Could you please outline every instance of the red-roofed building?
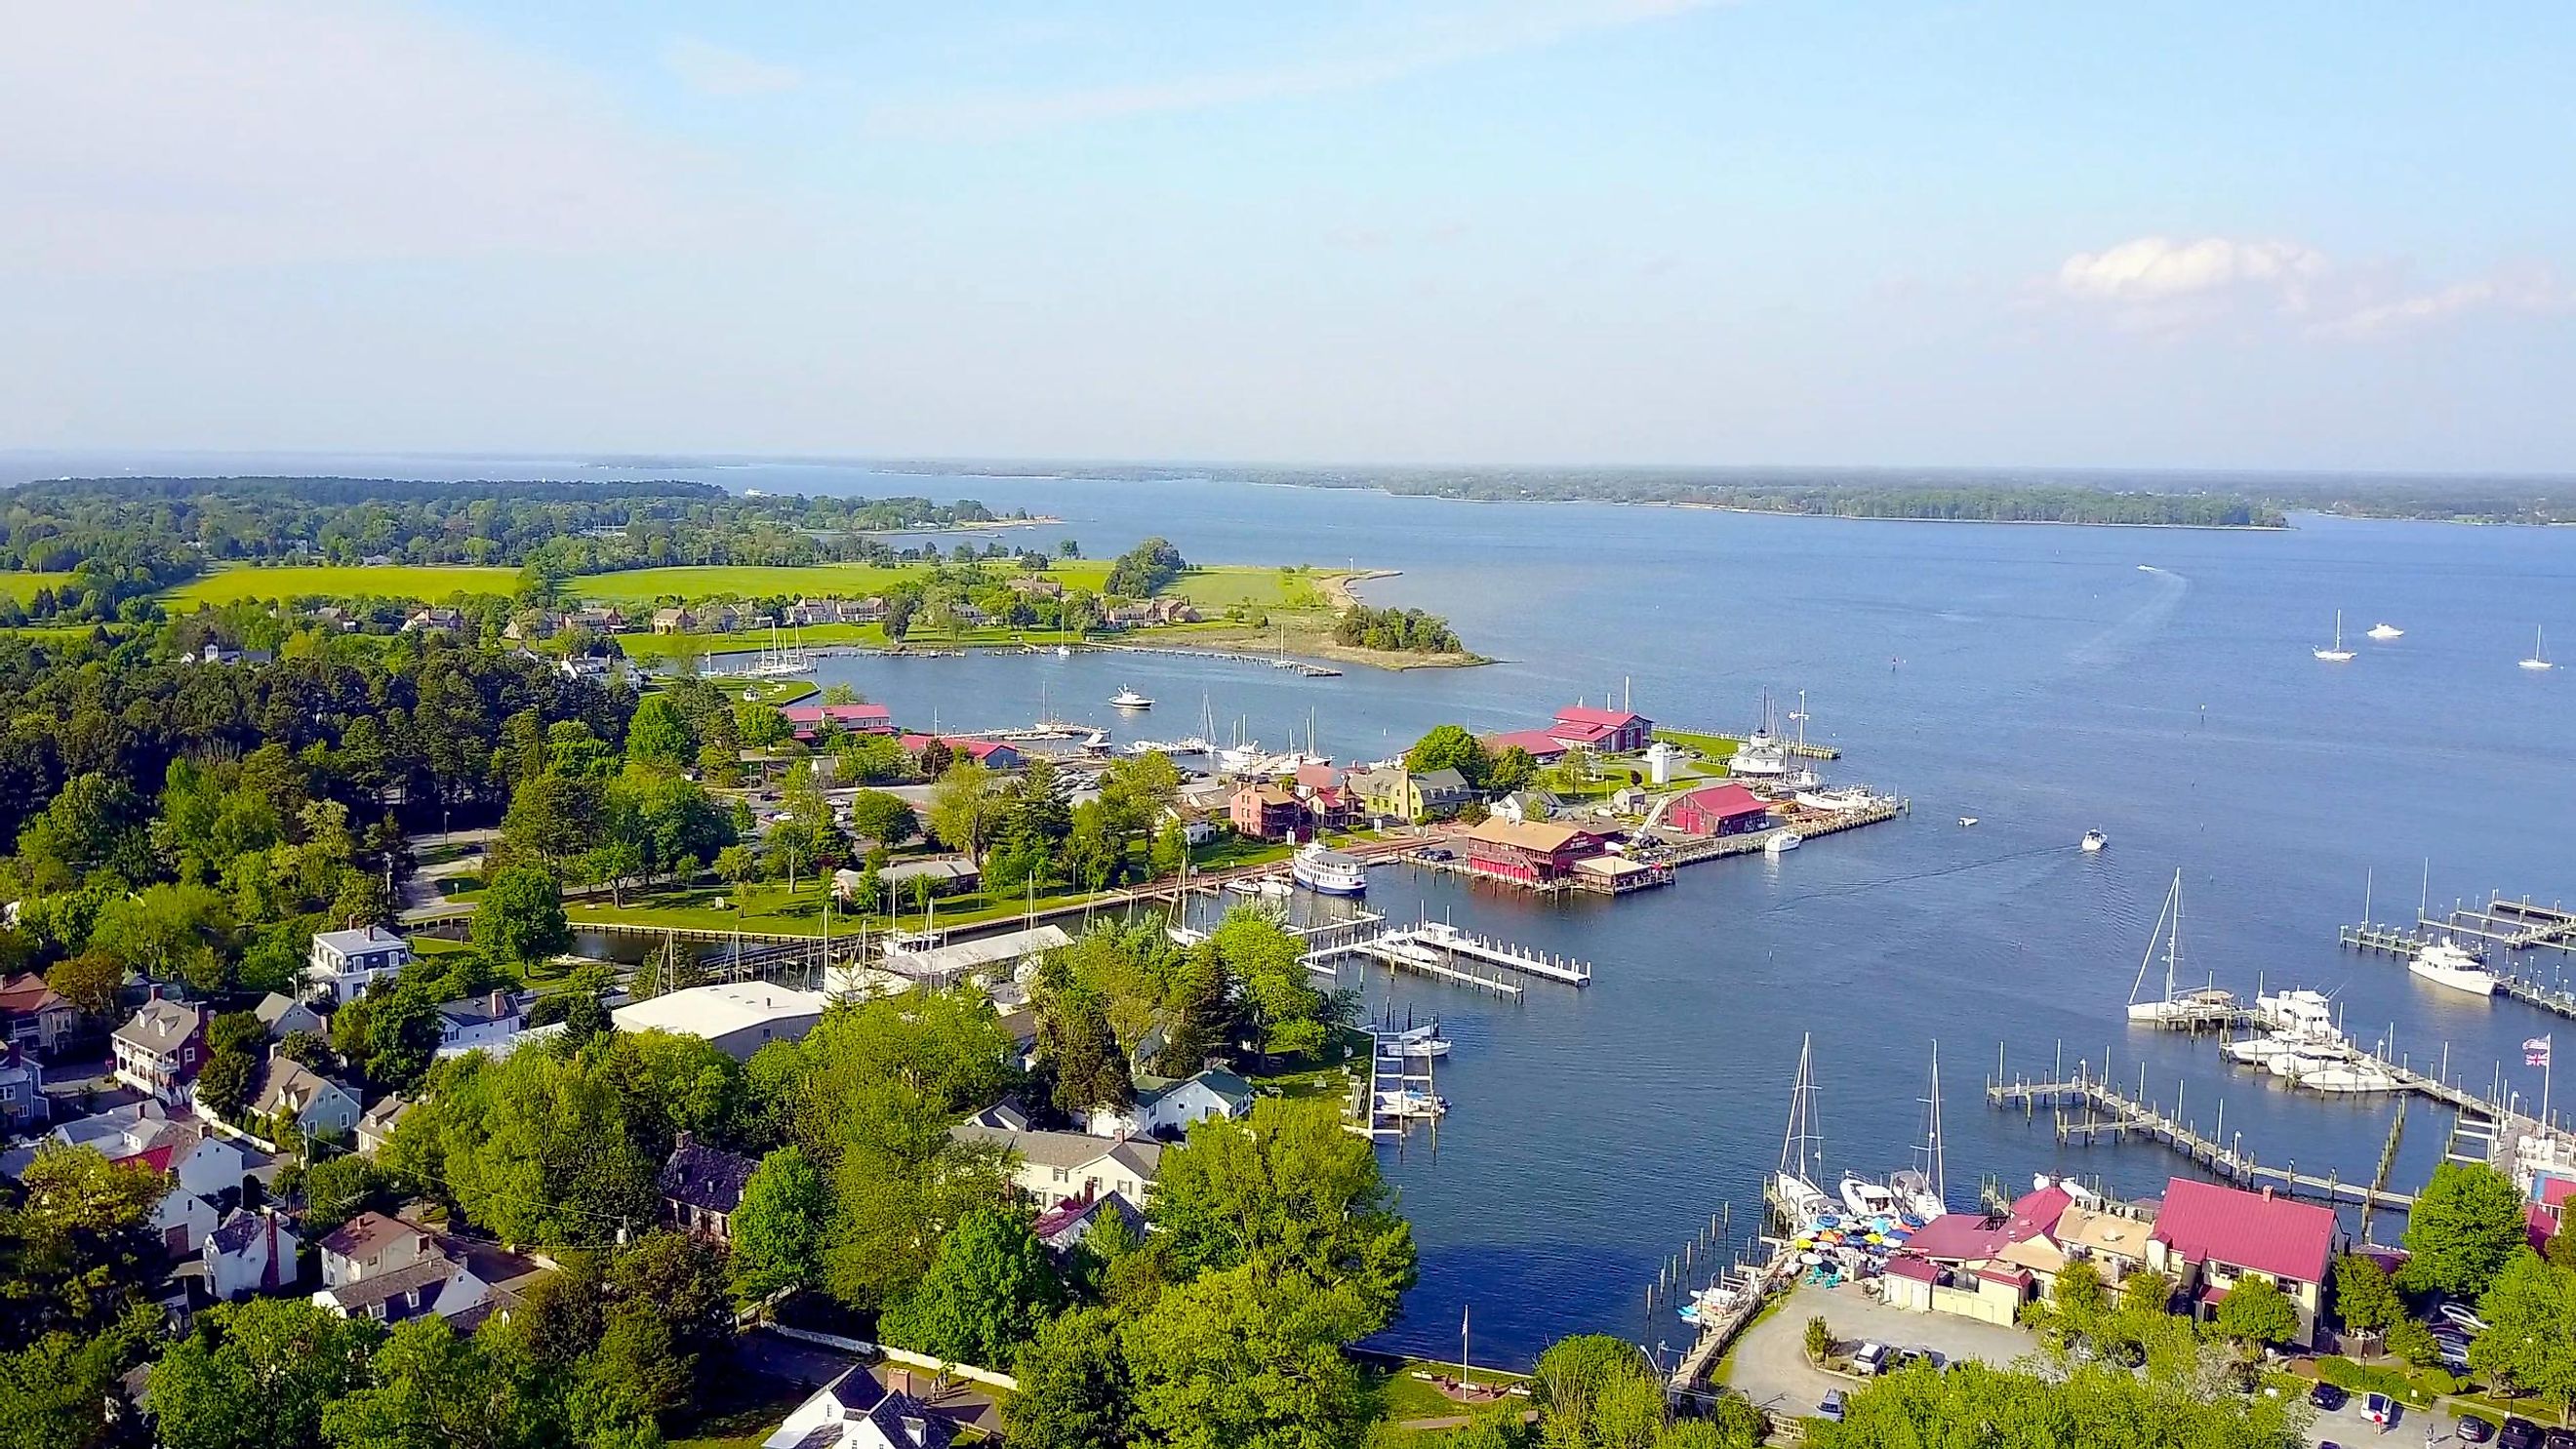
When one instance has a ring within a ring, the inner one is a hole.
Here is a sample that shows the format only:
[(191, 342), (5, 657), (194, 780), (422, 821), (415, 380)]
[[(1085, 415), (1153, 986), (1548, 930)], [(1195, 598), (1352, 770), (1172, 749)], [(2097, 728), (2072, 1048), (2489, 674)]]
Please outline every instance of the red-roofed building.
[(801, 705), (786, 708), (781, 712), (794, 728), (799, 738), (811, 738), (823, 724), (828, 723), (842, 730), (889, 734), (893, 728), (890, 709), (887, 705), (871, 703)]
[(1769, 806), (1739, 782), (1701, 787), (1682, 796), (1667, 808), (1662, 822), (1674, 829), (1695, 835), (1716, 836), (1737, 834), (1766, 828), (1770, 824)]
[(1294, 839), (1303, 821), (1303, 809), (1296, 797), (1272, 783), (1254, 783), (1241, 786), (1229, 800), (1229, 818), (1235, 829), (1244, 836), (1265, 840)]
[(1954, 1213), (1935, 1218), (1911, 1235), (1906, 1244), (1907, 1252), (1933, 1261), (1951, 1264), (1964, 1264), (1989, 1259), (2008, 1242), (2002, 1227), (1992, 1219), (1980, 1215)]
[(2004, 1229), (2007, 1242), (2019, 1242), (2050, 1234), (2074, 1199), (2062, 1188), (2052, 1183), (2025, 1194), (2012, 1204)]
[(2331, 1264), (2343, 1236), (2336, 1215), (2328, 1208), (2260, 1193), (2177, 1178), (2171, 1180), (2149, 1240), (2147, 1266), (2172, 1277), (2182, 1291), (2196, 1301), (2211, 1302), (2248, 1275), (2268, 1277), (2289, 1297), (2299, 1311), (2299, 1329), (2293, 1341), (2302, 1347), (2311, 1344)]
[(1584, 748), (1606, 753), (1623, 753), (1643, 750), (1651, 738), (1653, 721), (1632, 711), (1575, 705), (1557, 710), (1554, 722), (1544, 733), (1567, 748)]
[[(955, 757), (972, 759), (993, 769), (1004, 770), (1017, 768), (1024, 763), (1022, 755), (1008, 742), (940, 735), (939, 741), (947, 746)], [(898, 742), (907, 753), (917, 757), (928, 747), (934, 737), (915, 734), (903, 734)]]
[(1518, 747), (1529, 754), (1534, 762), (1542, 766), (1553, 764), (1567, 753), (1569, 747), (1557, 739), (1548, 730), (1530, 729), (1502, 733), (1484, 737), (1480, 742), (1488, 752), (1497, 755), (1510, 748)]

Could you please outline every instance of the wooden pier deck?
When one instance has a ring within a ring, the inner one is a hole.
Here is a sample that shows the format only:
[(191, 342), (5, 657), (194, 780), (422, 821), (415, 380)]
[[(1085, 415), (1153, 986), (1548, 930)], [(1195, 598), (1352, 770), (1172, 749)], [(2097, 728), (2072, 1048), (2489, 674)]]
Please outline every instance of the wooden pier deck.
[(1521, 985), (1456, 967), (1441, 953), (1417, 942), (1408, 930), (1351, 939), (1309, 950), (1299, 958), (1309, 970), (1322, 974), (1337, 973), (1339, 957), (1356, 954), (1381, 962), (1392, 971), (1410, 971), (1452, 984), (1488, 991), (1515, 1002), (1524, 994)]
[(1698, 840), (1659, 849), (1638, 858), (1654, 863), (1677, 866), (1763, 851), (1771, 837), (1791, 829), (1807, 840), (1889, 820), (1908, 812), (1911, 802), (1903, 798), (1891, 798), (1876, 805), (1817, 818), (1805, 817), (1769, 830)]
[[(2341, 927), (2338, 940), (2343, 947), (2371, 954), (2383, 954), (2408, 960), (2433, 938), (2421, 931), (2411, 932), (2392, 926), (2366, 923)], [(2576, 994), (2542, 984), (2509, 971), (2497, 971), (2498, 994), (2556, 1015), (2576, 1020)]]
[(1579, 987), (1590, 985), (1593, 973), (1591, 964), (1555, 955), (1537, 952), (1463, 931), (1445, 922), (1425, 922), (1412, 929), (1411, 938), (1422, 945), (1454, 955), (1464, 956)]
[[(2264, 1164), (2242, 1148), (2241, 1139), (2220, 1141), (2097, 1078), (2085, 1064), (2070, 1075), (2053, 1081), (1990, 1080), (1985, 1088), (1990, 1105), (2020, 1108), (2033, 1117), (2043, 1106), (2055, 1112), (2054, 1130), (2060, 1143), (2084, 1143), (2099, 1137), (2141, 1136), (2162, 1144), (2211, 1174), (2244, 1188), (2277, 1188), (2293, 1198), (2301, 1195), (2404, 1211), (2412, 1206), (2412, 1196), (2342, 1179), (2336, 1174), (2299, 1173), (2293, 1160), (2280, 1165)], [(2080, 1120), (2069, 1117), (2068, 1107), (2081, 1107), (2088, 1114)]]

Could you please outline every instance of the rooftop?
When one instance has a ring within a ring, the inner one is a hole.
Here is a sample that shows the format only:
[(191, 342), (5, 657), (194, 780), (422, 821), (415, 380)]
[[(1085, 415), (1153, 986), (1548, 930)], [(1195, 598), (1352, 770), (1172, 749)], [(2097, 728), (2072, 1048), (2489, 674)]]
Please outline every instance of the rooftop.
[(2189, 1260), (2221, 1262), (2306, 1283), (2324, 1283), (2338, 1230), (2336, 1215), (2324, 1206), (2178, 1178), (2171, 1180), (2152, 1234)]
[(951, 976), (1023, 959), (1040, 952), (1070, 945), (1071, 938), (1061, 926), (1051, 924), (920, 950), (889, 951), (885, 963), (889, 969), (913, 976)]
[(657, 1182), (663, 1197), (705, 1210), (729, 1215), (739, 1204), (745, 1187), (760, 1164), (747, 1156), (694, 1142), (684, 1133), (664, 1166)]
[(170, 1052), (197, 1030), (202, 1020), (201, 1008), (166, 1000), (154, 1000), (144, 1004), (127, 1023), (116, 1030), (114, 1037), (156, 1054)]
[(822, 994), (765, 982), (718, 983), (675, 991), (618, 1008), (612, 1016), (620, 1031), (658, 1030), (710, 1040), (747, 1029), (802, 1017), (819, 1017), (830, 1001)]
[(1767, 804), (1756, 796), (1743, 784), (1732, 782), (1701, 787), (1687, 793), (1680, 801), (1701, 812), (1722, 816), (1759, 813), (1768, 809)]
[(1465, 836), (1468, 840), (1509, 846), (1546, 853), (1554, 853), (1592, 835), (1590, 831), (1567, 825), (1542, 822), (1514, 822), (1495, 817), (1490, 817), (1471, 828)]
[(1564, 707), (1556, 711), (1555, 718), (1561, 722), (1597, 725), (1615, 728), (1633, 724), (1649, 723), (1645, 717), (1624, 709), (1597, 708), (1578, 704)]
[(362, 1259), (376, 1254), (407, 1236), (423, 1235), (421, 1229), (381, 1213), (370, 1211), (355, 1217), (321, 1240), (317, 1246), (323, 1251), (343, 1257)]
[(55, 1009), (71, 1009), (68, 1001), (53, 991), (42, 976), (31, 973), (22, 973), (0, 981), (0, 1013), (22, 1014)]
[(1149, 1180), (1158, 1172), (1162, 1146), (1149, 1141), (1130, 1140), (1121, 1142), (1080, 1133), (1037, 1131), (1016, 1131), (963, 1122), (950, 1130), (952, 1138), (960, 1141), (991, 1142), (1015, 1152), (1032, 1165), (1076, 1169), (1104, 1159), (1115, 1159)]
[(343, 954), (356, 954), (409, 945), (405, 937), (376, 925), (370, 925), (365, 928), (316, 933), (314, 941)]

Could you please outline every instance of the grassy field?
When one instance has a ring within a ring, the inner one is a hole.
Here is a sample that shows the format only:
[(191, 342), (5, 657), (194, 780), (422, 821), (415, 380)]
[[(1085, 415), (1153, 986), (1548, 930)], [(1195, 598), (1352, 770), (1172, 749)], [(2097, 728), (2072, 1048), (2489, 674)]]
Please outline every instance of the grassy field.
[(23, 606), (31, 602), (35, 594), (41, 589), (50, 587), (58, 591), (75, 579), (75, 575), (67, 573), (0, 572), (0, 589), (13, 597)]
[[(648, 602), (668, 595), (693, 600), (725, 596), (748, 598), (778, 595), (852, 598), (877, 594), (908, 577), (927, 572), (927, 565), (830, 564), (809, 566), (686, 566), (632, 570), (573, 579), (571, 588), (583, 598), (623, 605)], [(1099, 590), (1109, 572), (1107, 563), (1075, 560), (1058, 562), (1047, 574), (1070, 588)]]
[[(1497, 1411), (1495, 1406), (1468, 1406), (1449, 1400), (1428, 1382), (1410, 1376), (1416, 1371), (1455, 1376), (1458, 1363), (1416, 1359), (1396, 1361), (1371, 1361), (1364, 1365), (1365, 1382), (1379, 1402), (1381, 1422), (1400, 1423), (1410, 1420), (1474, 1416)], [(1483, 1384), (1525, 1384), (1527, 1377), (1474, 1367), (1469, 1375), (1472, 1382)], [(1505, 1399), (1499, 1403), (1525, 1410), (1530, 1406), (1526, 1399)]]
[(219, 605), (248, 601), (277, 601), (304, 596), (408, 598), (425, 602), (439, 601), (459, 593), (507, 596), (514, 592), (518, 571), (505, 567), (389, 565), (382, 566), (248, 567), (220, 569), (183, 584), (163, 595), (166, 605), (183, 611), (200, 603)]
[(1722, 763), (1733, 755), (1740, 746), (1740, 741), (1731, 737), (1665, 728), (1658, 728), (1653, 731), (1653, 737), (1683, 747), (1697, 750), (1712, 761)]

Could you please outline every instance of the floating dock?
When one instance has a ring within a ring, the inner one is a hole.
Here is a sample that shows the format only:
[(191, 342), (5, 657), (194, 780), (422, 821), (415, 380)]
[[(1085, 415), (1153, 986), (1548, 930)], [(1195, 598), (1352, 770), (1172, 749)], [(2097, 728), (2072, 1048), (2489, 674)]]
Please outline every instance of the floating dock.
[(2545, 905), (2493, 892), (2482, 906), (2456, 902), (2447, 913), (2438, 914), (2420, 908), (2413, 928), (2388, 923), (2368, 922), (2342, 927), (2338, 937), (2346, 947), (2379, 953), (2410, 956), (2432, 941), (2443, 939), (2518, 952), (2547, 949), (2576, 953), (2576, 911), (2557, 904)]
[[(2412, 1207), (2413, 1197), (2361, 1183), (2344, 1182), (2338, 1175), (2301, 1174), (2292, 1161), (2278, 1166), (2262, 1163), (2242, 1148), (2241, 1137), (2224, 1142), (2205, 1135), (2162, 1110), (2113, 1087), (2095, 1075), (2087, 1063), (2080, 1063), (2073, 1073), (2053, 1081), (1989, 1080), (1985, 1092), (1991, 1105), (2022, 1108), (2028, 1117), (2044, 1106), (2055, 1111), (2055, 1134), (2060, 1144), (2089, 1142), (2098, 1137), (2140, 1136), (2164, 1145), (2213, 1175), (2243, 1188), (2277, 1188), (2292, 1198), (2302, 1195), (2403, 1211)], [(2082, 1107), (2088, 1115), (2080, 1120), (2070, 1118), (2066, 1108)], [(2224, 1134), (2222, 1102), (2217, 1132)]]
[[(2348, 949), (2409, 959), (2436, 937), (2391, 926), (2367, 923), (2340, 927), (2339, 944)], [(2497, 971), (2497, 994), (2559, 1016), (2576, 1019), (2576, 994), (2541, 984), (2511, 972)]]
[(1310, 949), (1299, 958), (1311, 972), (1336, 974), (1340, 957), (1355, 954), (1379, 961), (1393, 971), (1410, 971), (1452, 984), (1488, 991), (1509, 1000), (1519, 1000), (1524, 988), (1512, 982), (1466, 970), (1452, 964), (1448, 956), (1418, 942), (1410, 931), (1399, 930), (1371, 936), (1359, 936)]
[(1464, 956), (1571, 985), (1587, 987), (1593, 976), (1591, 964), (1551, 954), (1535, 952), (1460, 930), (1446, 922), (1427, 922), (1417, 925), (1410, 934), (1417, 943), (1458, 956)]

